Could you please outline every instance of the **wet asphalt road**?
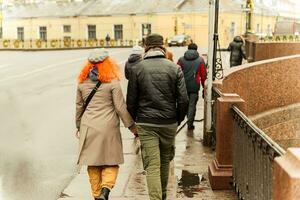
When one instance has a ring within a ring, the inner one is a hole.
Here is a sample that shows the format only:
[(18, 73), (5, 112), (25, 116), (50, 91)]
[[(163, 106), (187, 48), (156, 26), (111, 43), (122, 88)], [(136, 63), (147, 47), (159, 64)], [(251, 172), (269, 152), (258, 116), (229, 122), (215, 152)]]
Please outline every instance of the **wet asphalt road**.
[[(33, 200), (37, 199), (52, 200), (57, 198), (61, 190), (69, 184), (77, 170), (74, 164), (77, 150), (77, 141), (74, 136), (75, 125), (74, 120), (75, 106), (76, 78), (85, 61), (90, 50), (71, 50), (66, 51), (20, 52), (0, 52), (0, 134), (0, 179), (2, 183), (0, 190), (0, 200)], [(197, 199), (226, 199), (224, 198), (202, 198), (203, 194), (211, 194), (205, 173), (207, 169), (207, 163), (200, 167), (204, 159), (212, 159), (212, 152), (207, 153), (208, 149), (201, 150), (201, 123), (197, 132), (191, 138), (183, 131), (179, 136), (177, 142), (177, 154), (173, 167), (170, 185), (170, 194), (177, 198), (183, 198), (200, 197)], [(123, 135), (124, 142), (125, 164), (122, 168), (118, 183), (113, 194), (117, 197), (131, 199), (145, 199), (146, 193), (140, 160), (133, 152), (133, 136), (125, 129)], [(111, 56), (119, 63), (122, 73), (124, 70), (124, 65), (132, 49), (110, 49)], [(184, 54), (185, 48), (169, 48), (174, 54), (174, 61)], [(127, 81), (122, 79), (122, 86), (125, 96)], [(190, 152), (191, 146), (199, 150)], [(202, 109), (197, 113), (203, 113)], [(207, 53), (201, 50), (200, 53)], [(136, 169), (133, 174), (132, 169)], [(202, 182), (206, 184), (201, 186)]]
[[(76, 78), (80, 70), (83, 65), (90, 50), (75, 50), (73, 51), (15, 52), (0, 52), (0, 119), (1, 123), (0, 132), (1, 136), (0, 147), (0, 175), (2, 178), (2, 197), (4, 194), (6, 200), (24, 199), (29, 200), (42, 199), (46, 200), (55, 199), (62, 189), (68, 185), (76, 169), (74, 166), (77, 149), (77, 141), (74, 137), (74, 133), (75, 127), (74, 122), (75, 104)], [(131, 49), (112, 49), (111, 54), (119, 63), (122, 67)]]
[[(71, 177), (76, 170), (74, 166), (74, 162), (77, 149), (77, 141), (74, 137), (75, 124), (74, 123), (76, 80), (77, 75), (85, 62), (88, 54), (91, 50), (72, 50), (68, 51), (45, 51), (39, 52), (5, 51), (0, 51), (0, 120), (1, 124), (0, 129), (0, 173), (1, 181), (3, 186), (0, 190), (0, 199), (5, 197), (5, 200), (13, 199), (22, 199), (29, 200), (41, 199), (45, 200), (50, 199), (55, 199), (59, 191), (69, 183)], [(119, 63), (122, 73), (125, 62), (130, 54), (131, 49), (110, 49), (111, 56)], [(174, 48), (174, 54), (178, 56), (185, 50), (181, 48)], [(122, 79), (122, 84), (125, 95), (126, 89), (126, 81)], [(131, 135), (124, 135), (125, 138), (131, 138)]]

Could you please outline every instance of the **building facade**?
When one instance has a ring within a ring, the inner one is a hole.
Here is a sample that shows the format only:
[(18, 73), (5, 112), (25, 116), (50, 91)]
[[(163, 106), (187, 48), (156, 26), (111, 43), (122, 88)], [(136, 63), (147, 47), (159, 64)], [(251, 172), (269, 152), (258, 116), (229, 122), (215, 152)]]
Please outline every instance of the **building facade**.
[[(167, 39), (179, 34), (185, 34), (190, 36), (198, 44), (202, 47), (207, 47), (208, 43), (208, 0), (156, 0), (152, 1), (134, 0), (114, 0), (84, 1), (60, 0), (59, 1), (39, 2), (24, 4), (12, 5), (5, 7), (5, 19), (3, 22), (3, 39), (24, 41), (31, 40), (84, 40), (103, 39), (108, 35), (115, 40), (140, 40), (146, 35), (153, 32), (162, 34)], [(235, 35), (241, 35), (245, 33), (246, 19), (244, 10), (240, 1), (222, 0), (220, 7), (219, 29), (221, 46), (227, 46)], [(260, 12), (255, 12), (253, 21), (255, 33), (271, 35), (274, 30), (275, 25), (278, 14), (273, 9), (261, 8)]]

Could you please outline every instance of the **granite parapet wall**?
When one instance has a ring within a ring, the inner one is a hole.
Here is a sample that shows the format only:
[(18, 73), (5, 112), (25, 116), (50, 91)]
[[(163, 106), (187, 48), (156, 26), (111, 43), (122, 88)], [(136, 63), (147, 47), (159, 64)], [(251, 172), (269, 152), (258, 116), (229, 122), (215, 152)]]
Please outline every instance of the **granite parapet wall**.
[[(300, 55), (293, 55), (295, 56), (284, 57), (261, 61), (232, 68), (224, 74), (224, 79), (214, 82), (214, 88), (220, 91), (220, 97), (216, 99), (213, 103), (216, 113), (215, 115), (217, 120), (215, 124), (216, 134), (216, 158), (209, 167), (209, 177), (213, 189), (228, 189), (228, 183), (230, 180), (230, 170), (232, 170), (232, 156), (233, 152), (232, 148), (233, 144), (233, 119), (229, 109), (234, 105), (237, 107), (261, 129), (265, 131), (276, 142), (279, 140), (300, 139), (299, 127), (300, 111)], [(273, 179), (272, 183), (273, 187), (273, 200), (294, 200), (299, 199), (299, 195), (300, 189), (299, 163), (300, 159), (300, 148), (294, 150), (288, 149), (287, 154), (277, 159), (274, 163)]]
[(263, 60), (287, 56), (300, 54), (300, 43), (298, 42), (269, 42), (263, 43), (257, 42), (253, 42), (253, 44), (248, 48), (252, 48), (252, 50), (248, 50), (248, 57), (251, 57), (251, 62), (255, 62)]
[(284, 148), (289, 147), (299, 147), (300, 141), (300, 103), (296, 103), (298, 104), (293, 104), (275, 109), (262, 113), (252, 116), (251, 119), (254, 123), (270, 137), (277, 142)]
[(293, 104), (300, 103), (300, 55), (279, 58), (247, 64), (238, 67), (232, 68), (226, 73), (223, 80), (214, 82), (214, 87), (216, 87), (223, 93), (237, 93), (245, 102), (244, 108), (243, 112), (248, 116), (250, 116), (270, 110)]

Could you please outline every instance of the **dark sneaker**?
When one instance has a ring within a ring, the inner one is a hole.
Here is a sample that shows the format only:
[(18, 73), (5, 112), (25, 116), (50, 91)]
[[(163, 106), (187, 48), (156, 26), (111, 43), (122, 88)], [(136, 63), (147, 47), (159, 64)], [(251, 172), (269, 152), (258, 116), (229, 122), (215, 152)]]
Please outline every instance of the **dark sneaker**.
[(109, 199), (108, 196), (109, 198), (110, 189), (103, 187), (105, 188), (102, 188), (100, 197), (96, 200), (108, 200)]
[(194, 130), (195, 128), (195, 126), (193, 125), (188, 125), (188, 130)]
[(167, 194), (163, 194), (162, 196), (162, 200), (167, 200)]

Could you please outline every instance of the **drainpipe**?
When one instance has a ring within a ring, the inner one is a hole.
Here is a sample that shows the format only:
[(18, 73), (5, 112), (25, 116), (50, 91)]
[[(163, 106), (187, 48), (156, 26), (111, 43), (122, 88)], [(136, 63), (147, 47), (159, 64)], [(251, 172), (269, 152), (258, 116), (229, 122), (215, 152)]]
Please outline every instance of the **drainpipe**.
[(175, 18), (174, 27), (174, 34), (177, 35), (178, 33), (178, 21), (177, 14), (175, 14)]
[(205, 94), (206, 110), (205, 123), (203, 141), (204, 145), (209, 146), (211, 142), (212, 130), (212, 92), (213, 72), (213, 67), (214, 37), (214, 31), (215, 11), (215, 0), (209, 0), (209, 23), (208, 21), (209, 26), (208, 43), (209, 41), (208, 48), (208, 54), (207, 58), (208, 64), (208, 71), (206, 83), (206, 96)]

